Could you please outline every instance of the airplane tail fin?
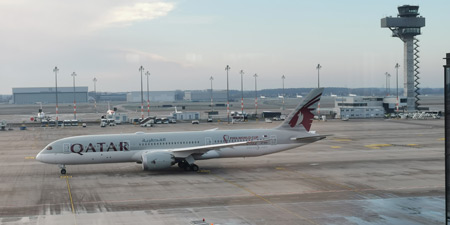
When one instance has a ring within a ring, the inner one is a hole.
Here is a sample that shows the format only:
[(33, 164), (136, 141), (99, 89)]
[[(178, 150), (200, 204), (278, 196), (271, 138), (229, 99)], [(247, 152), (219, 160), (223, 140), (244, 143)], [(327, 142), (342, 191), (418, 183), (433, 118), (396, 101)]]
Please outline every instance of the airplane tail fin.
[(320, 100), (321, 96), (323, 92), (324, 88), (316, 88), (311, 91), (303, 100), (289, 115), (284, 121), (277, 129), (296, 129), (303, 128), (309, 132), (314, 116), (312, 111), (316, 109)]

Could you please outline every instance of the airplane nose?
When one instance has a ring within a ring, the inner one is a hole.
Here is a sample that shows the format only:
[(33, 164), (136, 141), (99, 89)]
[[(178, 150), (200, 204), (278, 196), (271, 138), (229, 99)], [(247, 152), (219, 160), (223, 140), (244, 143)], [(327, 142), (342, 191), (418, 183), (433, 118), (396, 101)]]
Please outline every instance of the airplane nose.
[(41, 161), (41, 155), (42, 154), (38, 153), (35, 158), (37, 161)]
[(37, 161), (43, 162), (43, 155), (40, 151), (40, 154), (39, 152), (35, 158)]

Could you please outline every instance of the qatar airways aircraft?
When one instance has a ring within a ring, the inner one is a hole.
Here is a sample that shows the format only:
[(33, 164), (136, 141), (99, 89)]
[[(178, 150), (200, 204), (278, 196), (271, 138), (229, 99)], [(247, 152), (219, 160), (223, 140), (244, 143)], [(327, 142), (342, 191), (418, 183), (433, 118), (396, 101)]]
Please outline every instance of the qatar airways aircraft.
[(77, 136), (60, 139), (49, 144), (35, 157), (38, 161), (51, 164), (57, 164), (61, 170), (61, 174), (66, 174), (66, 165), (105, 163), (134, 162), (142, 164), (142, 170), (156, 170), (168, 168), (176, 164), (186, 170), (198, 171), (199, 167), (194, 162), (199, 160), (234, 157), (249, 157), (265, 155), (299, 147), (325, 138), (325, 136), (310, 132), (313, 116), (312, 111), (317, 107), (324, 88), (319, 88), (311, 91), (304, 99), (278, 127), (271, 129), (211, 130), (184, 132), (150, 133), (139, 132), (130, 134), (98, 135)]

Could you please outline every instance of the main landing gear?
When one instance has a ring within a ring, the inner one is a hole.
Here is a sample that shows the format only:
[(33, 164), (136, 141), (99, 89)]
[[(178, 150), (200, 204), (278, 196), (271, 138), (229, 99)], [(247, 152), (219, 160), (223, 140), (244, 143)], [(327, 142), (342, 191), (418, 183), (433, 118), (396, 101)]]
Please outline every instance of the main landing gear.
[(67, 174), (66, 173), (65, 165), (63, 164), (58, 164), (58, 165), (61, 170), (61, 174), (63, 175)]
[(199, 166), (195, 164), (190, 164), (185, 161), (180, 161), (182, 162), (178, 162), (178, 166), (186, 171), (192, 171), (197, 172), (199, 170)]

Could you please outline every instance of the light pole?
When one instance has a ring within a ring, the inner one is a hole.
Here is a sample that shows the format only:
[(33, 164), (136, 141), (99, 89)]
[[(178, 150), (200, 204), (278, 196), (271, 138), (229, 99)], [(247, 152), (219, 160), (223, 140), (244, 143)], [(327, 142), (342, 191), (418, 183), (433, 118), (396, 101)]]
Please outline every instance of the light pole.
[(319, 72), (322, 67), (319, 63), (316, 67), (316, 68), (318, 72), (318, 88), (320, 88), (320, 72)]
[(244, 71), (242, 70), (240, 71), (241, 77), (241, 113), (243, 117), (244, 115), (244, 108), (243, 93), (243, 77)]
[(150, 115), (150, 110), (149, 95), (149, 78), (150, 74), (148, 70), (145, 74), (147, 77), (147, 99), (148, 111), (147, 109), (148, 113), (148, 118)]
[(77, 76), (75, 72), (74, 71), (71, 75), (73, 78), (73, 88), (74, 104), (74, 120), (76, 120), (76, 98), (75, 83), (75, 77)]
[(96, 97), (97, 99), (96, 86), (97, 78), (94, 77), (93, 79), (94, 85), (94, 106), (96, 113), (98, 113), (96, 105)]
[(255, 78), (255, 116), (257, 119), (257, 104), (258, 100), (257, 93), (257, 79), (258, 75), (256, 73), (252, 76)]
[(210, 77), (211, 87), (211, 112), (214, 111), (213, 106), (213, 80), (214, 80), (213, 76)]
[(397, 112), (398, 114), (399, 107), (399, 103), (398, 88), (398, 70), (400, 66), (397, 62), (395, 66), (396, 70), (396, 95), (397, 99), (396, 106)]
[(229, 65), (227, 65), (225, 69), (227, 72), (227, 118), (228, 124), (230, 123), (229, 116), (230, 116), (229, 105), (229, 84), (228, 73), (230, 69), (231, 69)]
[(139, 69), (139, 70), (141, 73), (141, 119), (144, 119), (143, 106), (143, 78), (142, 73), (144, 70), (143, 66), (141, 65)]
[(283, 93), (282, 98), (283, 96), (282, 103), (282, 110), (285, 110), (285, 96), (284, 85), (285, 75), (282, 75), (282, 85)]
[(56, 102), (56, 127), (58, 127), (58, 118), (59, 120), (58, 115), (58, 97), (57, 82), (57, 74), (59, 70), (55, 65), (55, 68), (53, 70), (55, 73), (55, 86)]
[[(316, 68), (318, 72), (318, 88), (320, 88), (320, 70), (322, 67), (319, 63), (316, 67)], [(317, 112), (320, 117), (320, 102), (319, 100), (317, 111)]]

